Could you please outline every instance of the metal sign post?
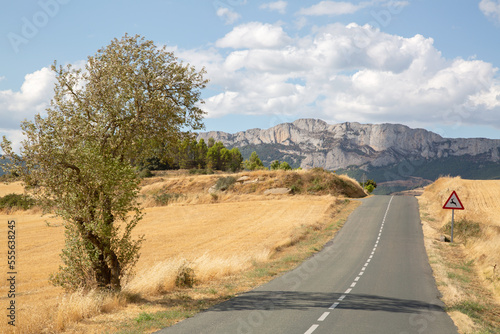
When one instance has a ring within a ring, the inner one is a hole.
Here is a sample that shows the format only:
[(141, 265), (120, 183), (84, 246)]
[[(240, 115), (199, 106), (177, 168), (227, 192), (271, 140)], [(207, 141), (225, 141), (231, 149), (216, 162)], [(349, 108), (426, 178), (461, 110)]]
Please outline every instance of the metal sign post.
[(454, 209), (452, 209), (452, 213), (451, 226), (451, 235), (450, 242), (453, 243), (453, 239), (454, 223)]
[(454, 211), (455, 209), (460, 210), (464, 210), (464, 207), (455, 191), (454, 190), (446, 202), (443, 207), (443, 209), (450, 209), (452, 210), (451, 231), (451, 235), (450, 242), (453, 243), (453, 239), (454, 221)]

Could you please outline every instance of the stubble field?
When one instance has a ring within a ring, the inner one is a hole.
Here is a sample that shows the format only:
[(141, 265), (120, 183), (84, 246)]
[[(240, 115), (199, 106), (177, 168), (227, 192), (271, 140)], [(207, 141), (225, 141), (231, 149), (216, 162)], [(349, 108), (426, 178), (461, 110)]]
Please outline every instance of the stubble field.
[[(458, 177), (453, 178), (445, 177), (426, 187), (419, 201), (426, 246), (438, 285), (449, 312), (462, 333), (497, 333), (500, 327), (500, 180), (465, 180)], [(455, 210), (454, 243), (440, 241), (442, 236), (450, 237), (451, 225), (451, 210), (441, 209), (453, 190), (456, 192), (466, 210)]]
[[(146, 308), (151, 312), (162, 307), (149, 307), (149, 302), (165, 293), (175, 290), (175, 280), (180, 267), (186, 266), (195, 270), (197, 282), (202, 285), (218, 279), (229, 279), (228, 286), (232, 276), (250, 269), (257, 264), (269, 261), (276, 253), (300, 240), (309, 226), (321, 227), (333, 216), (345, 208), (344, 201), (330, 194), (263, 195), (262, 190), (284, 182), (275, 174), (261, 174), (254, 185), (245, 186), (241, 185), (238, 191), (209, 194), (206, 189), (217, 180), (218, 176), (184, 176), (148, 180), (143, 187), (141, 199), (146, 207), (144, 218), (136, 228), (135, 235), (145, 235), (145, 240), (134, 276), (129, 277), (120, 296), (87, 295), (80, 293), (67, 294), (60, 288), (51, 285), (48, 280), (50, 274), (55, 273), (60, 263), (59, 254), (64, 245), (64, 229), (62, 221), (49, 216), (42, 217), (37, 210), (0, 213), (0, 235), (4, 240), (0, 245), (0, 253), (6, 256), (1, 262), (0, 272), (4, 277), (9, 270), (7, 266), (7, 221), (14, 219), (16, 223), (16, 327), (9, 326), (3, 315), (0, 325), (0, 333), (84, 333), (117, 332), (120, 324), (135, 318)], [(4, 311), (11, 298), (7, 298), (9, 286), (3, 278), (0, 287), (0, 305)], [(0, 195), (22, 192), (22, 184), (0, 184)], [(167, 205), (158, 203), (158, 195), (173, 190), (178, 196)], [(236, 287), (231, 290), (236, 293), (240, 290)]]

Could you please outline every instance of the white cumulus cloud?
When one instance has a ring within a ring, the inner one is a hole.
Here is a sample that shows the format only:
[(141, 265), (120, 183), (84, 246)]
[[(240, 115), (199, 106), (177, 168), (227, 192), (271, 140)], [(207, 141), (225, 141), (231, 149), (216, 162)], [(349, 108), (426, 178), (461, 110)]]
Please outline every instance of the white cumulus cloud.
[(279, 0), (281, 1), (277, 1), (263, 4), (258, 7), (262, 9), (267, 9), (273, 11), (277, 11), (281, 14), (286, 14), (287, 2), (285, 1)]
[[(216, 43), (216, 47), (203, 51), (180, 50), (179, 56), (198, 66), (205, 66), (212, 85), (220, 91), (207, 97), (202, 108), (208, 112), (208, 117), (217, 117), (229, 114), (272, 115), (321, 118), (331, 122), (355, 121), (372, 123), (383, 122), (395, 122), (418, 126), (464, 122), (483, 125), (500, 124), (500, 84), (492, 64), (479, 60), (446, 59), (434, 45), (433, 39), (418, 35), (408, 38), (382, 32), (370, 26), (334, 24), (312, 28), (307, 35), (290, 37), (281, 27), (254, 22), (236, 27), (227, 35)], [(259, 36), (270, 35), (271, 30), (277, 35), (265, 42)], [(221, 50), (230, 46), (233, 51)]]
[(480, 4), (479, 2), (479, 7), (483, 14), (495, 20), (500, 23), (500, 0), (481, 0)]
[(369, 4), (367, 3), (362, 3), (357, 5), (349, 2), (327, 1), (322, 1), (317, 4), (310, 7), (301, 9), (299, 12), (300, 15), (314, 16), (329, 15), (333, 16), (336, 15), (352, 14), (365, 7)]
[(276, 48), (287, 44), (291, 39), (284, 31), (282, 27), (277, 25), (266, 24), (258, 22), (251, 22), (236, 27), (225, 36), (216, 42), (216, 47), (237, 49), (244, 48), (252, 48), (256, 49), (263, 48)]
[(225, 7), (221, 7), (217, 10), (216, 14), (224, 20), (226, 24), (232, 24), (236, 22), (237, 20), (241, 18), (241, 15), (229, 8)]
[(52, 97), (55, 78), (53, 72), (46, 67), (34, 72), (26, 75), (23, 83), (19, 91), (6, 90), (0, 91), (0, 119), (3, 121), (0, 127), (5, 129), (12, 128), (18, 128), (21, 121), (25, 119), (32, 119), (35, 114), (43, 112), (48, 105)]

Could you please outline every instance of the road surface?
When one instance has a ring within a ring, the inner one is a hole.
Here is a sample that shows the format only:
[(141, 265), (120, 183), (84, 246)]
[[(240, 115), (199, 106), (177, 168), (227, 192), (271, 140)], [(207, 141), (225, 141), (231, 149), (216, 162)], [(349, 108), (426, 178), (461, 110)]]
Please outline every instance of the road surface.
[(383, 334), (438, 333), (442, 334), (457, 333), (457, 329), (443, 309), (424, 247), (423, 236), (416, 198), (408, 196), (375, 196), (363, 200), (363, 204), (351, 216), (333, 240), (320, 252), (294, 270), (252, 291), (232, 299), (173, 326), (156, 332), (160, 334), (273, 334), (280, 333), (295, 334), (358, 333)]

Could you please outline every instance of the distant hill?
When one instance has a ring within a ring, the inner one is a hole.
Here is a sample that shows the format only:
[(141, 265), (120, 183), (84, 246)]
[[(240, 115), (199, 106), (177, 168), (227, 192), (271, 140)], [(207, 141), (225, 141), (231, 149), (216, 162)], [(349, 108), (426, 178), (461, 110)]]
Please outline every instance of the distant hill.
[(363, 124), (352, 122), (337, 124), (329, 124), (319, 119), (301, 119), (291, 123), (283, 123), (268, 129), (252, 129), (232, 134), (218, 131), (199, 133), (197, 137), (207, 139), (212, 137), (217, 141), (222, 141), (226, 147), (238, 147), (247, 158), (252, 151), (256, 151), (267, 167), (273, 160), (287, 161), (294, 167), (310, 168), (319, 167), (346, 173), (360, 181), (364, 177), (375, 180), (379, 185), (377, 192), (384, 193), (412, 188), (420, 184), (426, 184), (442, 175), (459, 176), (471, 179), (500, 179), (500, 140), (480, 138), (444, 138), (437, 134), (423, 129), (413, 129), (401, 124)]

